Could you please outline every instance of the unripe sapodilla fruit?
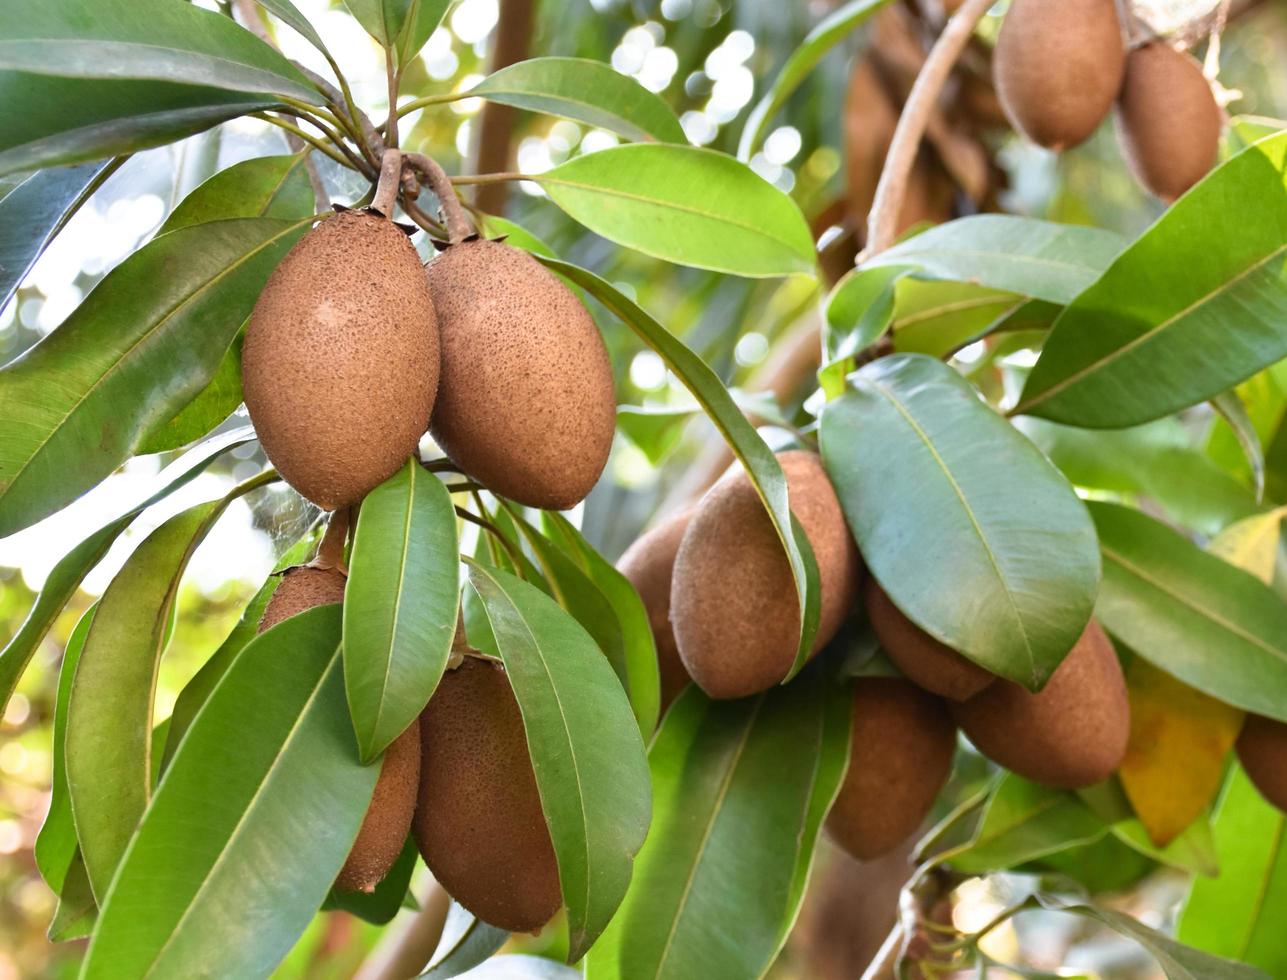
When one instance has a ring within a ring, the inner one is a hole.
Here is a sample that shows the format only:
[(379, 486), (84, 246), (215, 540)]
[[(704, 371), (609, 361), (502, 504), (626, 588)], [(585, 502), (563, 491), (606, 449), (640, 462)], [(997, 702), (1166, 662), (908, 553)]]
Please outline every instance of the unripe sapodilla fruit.
[(631, 583), (639, 594), (647, 613), (657, 652), (661, 686), (661, 711), (665, 711), (691, 679), (680, 658), (670, 617), (672, 571), (679, 546), (692, 515), (691, 508), (667, 519), (645, 533), (631, 545), (618, 561), (617, 568)]
[[(783, 680), (792, 665), (798, 645), (800, 610), (789, 562), (769, 516), (745, 471), (738, 466), (723, 476), (698, 505), (683, 536), (675, 561), (671, 590), (671, 620), (681, 659), (694, 681), (712, 698), (735, 698), (760, 693)], [(812, 646), (815, 653), (832, 638), (855, 601), (862, 565), (834, 491), (816, 453), (789, 450), (777, 455), (787, 479), (791, 509), (805, 530), (816, 560), (821, 588), (819, 626)]]
[(1060, 151), (1081, 143), (1092, 134), (1111, 109), (1124, 76), (1125, 52), (1114, 0), (1013, 0), (1002, 24), (993, 55), (994, 80), (998, 96), (1012, 125), (1035, 143)]
[(1248, 715), (1242, 732), (1236, 744), (1236, 752), (1243, 767), (1254, 784), (1266, 800), (1280, 810), (1287, 812), (1287, 724), (1260, 715)]
[(1040, 693), (1034, 694), (1017, 684), (1000, 678), (974, 698), (950, 708), (962, 730), (983, 754), (1021, 776), (1054, 788), (1078, 789), (1104, 780), (1118, 768), (1125, 754), (1129, 737), (1130, 711), (1124, 677), (1110, 640), (1093, 619)]
[(826, 824), (829, 835), (855, 858), (867, 861), (888, 853), (918, 829), (949, 776), (955, 747), (955, 727), (942, 700), (903, 679), (875, 677), (859, 679), (854, 683), (850, 765)]
[[(419, 779), (420, 753), (418, 726), (414, 723), (386, 749), (372, 799), (356, 839), (335, 883), (336, 888), (348, 891), (369, 891), (384, 878), (401, 852), (411, 826)], [(298, 566), (285, 571), (260, 620), (257, 632), (262, 633), (283, 620), (314, 607), (343, 601), (346, 577), (340, 569), (312, 566)]]
[(1223, 117), (1200, 64), (1188, 54), (1175, 50), (1162, 41), (1154, 41), (1130, 52), (1118, 104), (1117, 131), (1123, 154), (1136, 179), (1149, 191), (1167, 202), (1174, 200), (1205, 176), (1217, 160)]
[(419, 799), (412, 829), (419, 849), (434, 876), (455, 900), (481, 920), (513, 932), (534, 932), (544, 925), (563, 904), (558, 869), (530, 758), (521, 714), (503, 667), (475, 657), (467, 657), (459, 668), (446, 671), (421, 717), (422, 759)]
[(864, 586), (865, 607), (873, 629), (882, 646), (894, 663), (906, 677), (928, 691), (956, 701), (963, 701), (977, 694), (995, 680), (995, 675), (934, 638), (911, 621), (893, 602), (873, 578), (869, 578)]
[(429, 423), (439, 377), (439, 344), (433, 306), (419, 257), (405, 234), (387, 218), (360, 211), (347, 211), (323, 221), (300, 240), (272, 274), (257, 301), (248, 326), (242, 355), (244, 399), (264, 450), (285, 481), (326, 511), (352, 504), (399, 469), (414, 452)]
[(595, 484), (607, 461), (615, 425), (615, 398), (611, 365), (595, 322), (573, 292), (526, 252), (500, 242), (473, 239), (449, 247), (426, 266), (442, 342), (442, 387), (430, 428), (435, 439), (452, 460), (491, 491), (523, 504), (544, 509), (568, 509), (583, 499)]

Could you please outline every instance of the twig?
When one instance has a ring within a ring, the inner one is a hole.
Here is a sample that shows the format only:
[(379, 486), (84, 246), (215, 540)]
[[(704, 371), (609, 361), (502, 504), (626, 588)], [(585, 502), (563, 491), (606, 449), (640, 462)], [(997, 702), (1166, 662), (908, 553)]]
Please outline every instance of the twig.
[[(468, 171), (476, 175), (505, 170), (511, 165), (517, 109), (488, 100), (475, 120)], [(534, 31), (534, 14), (535, 0), (501, 0), (498, 23), (492, 42), (488, 71), (492, 73), (526, 58)], [(504, 183), (480, 189), (474, 196), (474, 203), (483, 211), (495, 214), (503, 213), (508, 190)]]
[(428, 185), (439, 200), (446, 224), (449, 242), (457, 244), (474, 234), (470, 221), (455, 192), (451, 180), (436, 161), (426, 155), (418, 153), (406, 153), (403, 158), (405, 163), (424, 177)]
[(399, 149), (389, 148), (384, 151), (377, 187), (371, 208), (386, 217), (392, 217), (400, 189), (403, 155)]
[(345, 507), (337, 510), (332, 514), (311, 566), (326, 569), (337, 568), (345, 572), (344, 549), (350, 523), (350, 508)]

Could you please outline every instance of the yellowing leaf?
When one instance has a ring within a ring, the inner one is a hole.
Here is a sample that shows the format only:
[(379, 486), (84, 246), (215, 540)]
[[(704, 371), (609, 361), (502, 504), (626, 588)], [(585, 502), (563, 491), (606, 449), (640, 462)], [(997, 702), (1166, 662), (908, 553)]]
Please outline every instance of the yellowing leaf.
[(1259, 578), (1267, 584), (1272, 584), (1280, 541), (1282, 520), (1287, 516), (1287, 507), (1280, 507), (1274, 510), (1243, 519), (1225, 528), (1211, 542), (1208, 550), (1213, 554)]
[(1131, 732), (1127, 753), (1119, 772), (1122, 787), (1153, 842), (1160, 848), (1176, 838), (1208, 808), (1220, 788), (1224, 760), (1242, 727), (1243, 712), (1187, 685), (1137, 656), (1126, 671), (1131, 711)]

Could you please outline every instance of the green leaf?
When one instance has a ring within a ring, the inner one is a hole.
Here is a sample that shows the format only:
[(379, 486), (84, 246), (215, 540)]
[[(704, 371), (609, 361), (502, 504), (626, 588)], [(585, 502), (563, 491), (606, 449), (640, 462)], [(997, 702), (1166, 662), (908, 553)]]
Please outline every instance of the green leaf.
[(1100, 277), (1127, 242), (1114, 232), (1088, 227), (1065, 225), (1011, 215), (975, 215), (944, 223), (893, 246), (862, 265), (863, 270), (888, 266), (915, 266), (917, 277), (967, 282), (1055, 303), (1069, 303)]
[(798, 673), (810, 654), (819, 616), (819, 591), (817, 566), (808, 539), (790, 511), (785, 477), (774, 454), (742, 412), (712, 369), (642, 308), (596, 274), (556, 259), (540, 258), (544, 265), (586, 290), (629, 327), (662, 359), (666, 366), (692, 394), (748, 474), (774, 524), (792, 568), (801, 615), (801, 634), (795, 662), (786, 680)]
[[(1082, 634), (1093, 608), (1101, 570), (1093, 528), (1085, 508), (1065, 479), (1034, 446), (983, 402), (971, 385), (945, 364), (923, 355), (897, 355), (879, 359), (849, 377), (850, 391), (826, 406), (821, 423), (821, 452), (855, 537), (873, 575), (898, 606), (922, 629), (991, 671), (1038, 691)], [(1058, 555), (1058, 562), (1032, 562), (1035, 554)]]
[(433, 980), (444, 980), (462, 975), (485, 961), (501, 948), (511, 935), (504, 930), (481, 921), (454, 902), (449, 909), (442, 935), (430, 961), (430, 967), (419, 976)]
[(315, 203), (306, 168), (307, 153), (261, 157), (243, 161), (218, 172), (198, 186), (175, 207), (159, 230), (157, 235), (198, 224), (234, 218), (266, 217), (287, 220), (305, 219), (315, 213)]
[(582, 957), (614, 915), (629, 885), (633, 861), (647, 833), (650, 807), (649, 779), (644, 747), (628, 701), (610, 667), (585, 631), (544, 593), (508, 574), (470, 561), (468, 579), (484, 608), (521, 711), (543, 808), (556, 855), (570, 930), (570, 962)]
[(450, 495), (440, 480), (413, 460), (366, 496), (359, 512), (344, 601), (344, 672), (346, 693), (362, 760), (369, 765), (418, 718), (439, 682), (451, 649), (459, 607), (458, 542), (455, 510)]
[[(192, 727), (157, 792), (111, 886), (82, 970), (85, 980), (131, 976), (266, 976), (289, 950), (324, 899), (359, 830), (378, 777), (379, 767), (361, 767), (346, 710), (340, 661), (340, 609), (331, 604), (292, 617), (253, 641), (225, 676)], [(194, 800), (200, 802), (200, 824), (193, 824)]]
[(749, 277), (764, 277), (815, 272), (813, 235), (794, 201), (738, 161), (714, 151), (685, 146), (649, 143), (624, 145), (577, 157), (534, 177), (559, 207), (590, 230), (618, 244), (669, 262)]
[(1124, 427), (1158, 418), (1216, 395), (1287, 355), (1287, 263), (1282, 260), (1287, 251), (1287, 137), (1286, 133), (1264, 139), (1223, 164), (1175, 204), (1059, 317), (1014, 411), (1093, 428)]
[(80, 851), (75, 850), (47, 935), (49, 940), (56, 943), (83, 938), (91, 934), (97, 915), (97, 906), (94, 900), (87, 873)]
[(219, 363), (211, 380), (197, 395), (172, 418), (154, 428), (142, 437), (136, 451), (140, 455), (169, 451), (183, 447), (207, 434), (232, 415), (242, 403), (243, 395), (242, 385), (241, 354), (244, 342), (244, 324), (234, 337)]
[(769, 89), (752, 109), (743, 128), (738, 150), (738, 158), (745, 161), (751, 158), (773, 118), (812, 70), (830, 50), (872, 14), (885, 4), (888, 0), (851, 0), (829, 15), (812, 30), (792, 53)]
[(55, 331), (0, 372), (0, 537), (52, 514), (98, 483), (132, 454), (144, 434), (173, 416), (208, 384), (269, 274), (308, 224), (258, 218), (210, 222), (160, 236), (116, 267)]
[(1109, 632), (1158, 667), (1186, 683), (1236, 707), (1287, 721), (1287, 605), (1267, 586), (1253, 576), (1205, 552), (1166, 525), (1142, 513), (1120, 505), (1098, 502), (1090, 504), (1104, 559), (1104, 581), (1095, 613)]
[(1287, 919), (1287, 817), (1262, 798), (1240, 767), (1234, 766), (1215, 818), (1215, 833), (1222, 869), (1218, 878), (1194, 880), (1177, 924), (1178, 941), (1261, 968), (1271, 976), (1287, 976), (1287, 933), (1281, 926)]
[(1136, 814), (1118, 779), (1111, 779), (1077, 791), (1077, 795), (1109, 828), (1114, 838), (1137, 852), (1158, 862), (1194, 874), (1213, 876), (1219, 873), (1219, 865), (1209, 815), (1196, 820), (1177, 837), (1164, 847), (1159, 847), (1153, 843), (1145, 826)]
[(479, 218), (481, 222), (481, 230), (488, 238), (503, 238), (509, 244), (540, 256), (551, 258), (558, 257), (551, 246), (527, 229), (514, 222), (499, 216), (488, 214), (481, 214)]
[(376, 925), (383, 925), (391, 921), (403, 907), (408, 895), (408, 888), (420, 854), (413, 837), (408, 836), (401, 852), (389, 870), (371, 892), (341, 890), (333, 888), (322, 907), (322, 911), (341, 910)]
[(232, 500), (275, 477), (271, 470), (266, 476), (239, 486), (224, 497), (184, 510), (161, 525), (138, 546), (101, 597), (81, 654), (70, 692), (65, 748), (68, 785), (77, 833), (95, 896), (101, 906), (113, 875), (151, 796), (152, 764), (153, 695), (180, 581), (191, 556)]
[[(323, 97), (286, 58), (230, 18), (195, 5), (164, 0), (63, 0), (33, 5), (8, 4), (0, 8), (0, 70), (100, 81), (133, 80), (190, 84), (247, 94), (285, 95), (316, 105), (323, 105)], [(8, 106), (10, 112), (20, 112), (21, 106)]]
[(441, 22), (453, 0), (385, 0), (385, 4), (402, 12), (402, 27), (396, 39), (396, 55), (398, 65), (405, 67), (415, 58)]
[(4, 308), (44, 250), (70, 218), (122, 161), (116, 160), (88, 163), (73, 167), (42, 170), (26, 178), (0, 200), (0, 311)]
[[(1010, 323), (1010, 317), (1031, 302), (1016, 294), (966, 283), (927, 280), (908, 277), (900, 280), (896, 286), (894, 317), (892, 325), (894, 349), (899, 352), (922, 353), (942, 359), (968, 344), (1003, 329), (1013, 333), (1014, 325)], [(996, 356), (994, 347), (988, 353)]]
[(823, 340), (823, 372), (829, 376), (828, 392), (837, 395), (843, 388), (843, 372), (826, 370), (838, 364), (843, 368), (851, 368), (850, 359), (864, 349), (875, 343), (890, 329), (894, 315), (896, 287), (900, 279), (916, 270), (912, 266), (887, 266), (870, 269), (853, 269), (841, 278), (825, 300), (825, 329)]
[(248, 426), (219, 435), (196, 447), (164, 470), (157, 478), (157, 489), (143, 501), (98, 529), (59, 560), (49, 574), (25, 621), (0, 653), (0, 714), (8, 702), (32, 656), (59, 613), (75, 592), (86, 575), (99, 562), (122, 532), (141, 512), (198, 476), (218, 456), (227, 450), (254, 441), (254, 432)]
[(629, 140), (653, 140), (665, 143), (686, 143), (686, 137), (674, 112), (665, 101), (632, 78), (601, 62), (586, 59), (562, 57), (544, 57), (521, 61), (496, 71), (470, 90), (470, 95), (519, 108), (566, 118), (615, 133)]
[[(649, 753), (655, 796), (654, 826), (638, 859), (635, 878), (622, 909), (588, 959), (589, 980), (762, 976), (774, 961), (794, 921), (820, 825), (839, 788), (848, 759), (851, 698), (847, 686), (833, 683), (813, 668), (793, 683), (747, 700), (712, 701), (691, 685), (669, 709)], [(711, 929), (715, 922), (735, 924), (735, 928)]]
[(1230, 390), (1215, 396), (1211, 401), (1212, 406), (1233, 432), (1250, 468), (1255, 495), (1258, 502), (1263, 498), (1265, 486), (1265, 464), (1264, 451), (1258, 434), (1243, 402), (1235, 390)]
[(329, 60), (331, 60), (329, 52), (318, 33), (311, 23), (294, 5), (290, 0), (257, 0), (259, 5), (276, 16), (302, 36)]

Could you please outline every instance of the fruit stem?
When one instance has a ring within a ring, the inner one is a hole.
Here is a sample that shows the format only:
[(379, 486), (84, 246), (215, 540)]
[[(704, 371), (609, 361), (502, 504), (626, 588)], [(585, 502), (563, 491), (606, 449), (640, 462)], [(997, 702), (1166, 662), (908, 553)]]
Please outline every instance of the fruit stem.
[[(384, 141), (370, 120), (355, 103), (347, 82), (333, 62), (331, 63), (341, 84), (342, 91), (338, 90), (324, 78), (300, 63), (292, 61), (293, 65), (313, 84), (322, 92), (345, 125), (345, 129), (358, 145), (367, 161), (374, 167), (378, 167), (379, 159), (385, 147)], [(347, 113), (341, 111), (343, 106), (347, 106)]]
[(350, 522), (350, 509), (346, 507), (336, 510), (331, 516), (315, 557), (310, 566), (325, 569), (335, 568), (346, 572), (344, 557), (344, 549)]
[(452, 181), (438, 163), (428, 156), (420, 153), (409, 153), (404, 156), (405, 163), (422, 175), (435, 195), (438, 197), (448, 232), (448, 239), (451, 244), (457, 244), (474, 234), (471, 223), (452, 186)]
[(392, 148), (398, 146), (398, 122), (397, 99), (400, 76), (400, 72), (396, 69), (394, 52), (392, 46), (385, 46), (388, 103), (389, 105), (385, 131), (386, 144)]
[(391, 217), (400, 191), (403, 157), (402, 152), (395, 148), (388, 148), (383, 153), (377, 187), (371, 208), (387, 218)]
[[(428, 215), (417, 205), (410, 200), (408, 196), (403, 196), (403, 210), (418, 226), (441, 239), (446, 237), (446, 230)], [(408, 172), (404, 169), (404, 175)]]
[(868, 224), (867, 245), (859, 260), (870, 259), (893, 244), (897, 235), (897, 222), (907, 190), (911, 170), (934, 108), (953, 67), (968, 43), (976, 26), (992, 5), (995, 0), (964, 0), (957, 12), (951, 17), (930, 52), (918, 75), (903, 109), (882, 170)]

